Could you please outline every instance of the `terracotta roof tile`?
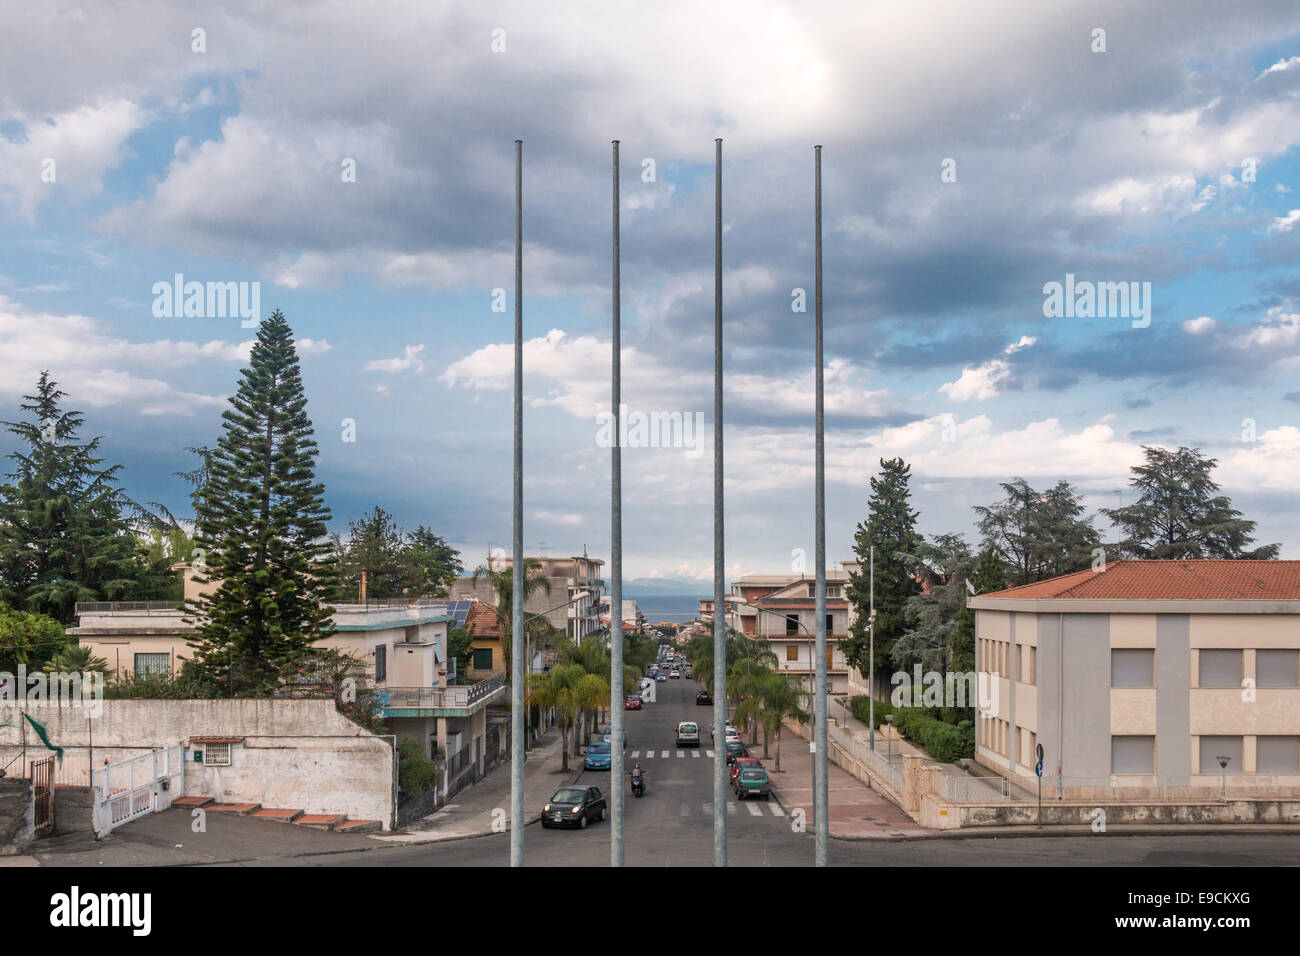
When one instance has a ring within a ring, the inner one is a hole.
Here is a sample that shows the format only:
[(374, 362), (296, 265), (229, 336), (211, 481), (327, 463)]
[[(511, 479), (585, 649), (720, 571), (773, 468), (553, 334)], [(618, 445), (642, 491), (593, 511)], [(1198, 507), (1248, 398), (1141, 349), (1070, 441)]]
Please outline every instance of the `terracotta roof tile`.
[(1083, 599), (1108, 600), (1300, 600), (1300, 561), (1191, 559), (1187, 560), (1126, 560), (1110, 562), (1100, 571), (1086, 570), (979, 596), (998, 600)]
[(466, 626), (475, 638), (490, 639), (500, 639), (502, 635), (501, 623), (495, 608), (487, 603), (475, 600), (471, 604), (466, 616)]

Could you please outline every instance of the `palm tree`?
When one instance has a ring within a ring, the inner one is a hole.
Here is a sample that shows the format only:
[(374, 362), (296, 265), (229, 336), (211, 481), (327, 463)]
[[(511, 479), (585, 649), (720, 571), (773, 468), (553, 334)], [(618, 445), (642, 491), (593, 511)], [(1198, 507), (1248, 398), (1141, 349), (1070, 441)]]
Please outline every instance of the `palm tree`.
[[(610, 690), (609, 682), (602, 675), (583, 672), (575, 683), (573, 690), (574, 698), (584, 717), (587, 740), (594, 731), (596, 712), (600, 705), (609, 700)], [(574, 756), (578, 756), (578, 742), (575, 736), (574, 747)], [(579, 665), (574, 665), (576, 670), (583, 670)], [(615, 744), (611, 741), (611, 747)]]
[(796, 686), (791, 679), (778, 673), (769, 673), (763, 680), (760, 696), (762, 701), (761, 718), (764, 729), (765, 751), (766, 757), (766, 742), (775, 733), (776, 739), (775, 771), (780, 772), (780, 744), (783, 722), (787, 717), (806, 722), (808, 715), (800, 706), (802, 699), (802, 690)]
[[(472, 582), (476, 588), (480, 578), (486, 578), (496, 597), (495, 611), (501, 623), (502, 637), (502, 648), (506, 682), (512, 681), (513, 577), (513, 568), (494, 569), (490, 556), (485, 565), (481, 565), (473, 571)], [(549, 595), (551, 591), (550, 582), (542, 570), (542, 563), (536, 559), (526, 559), (524, 565), (523, 597), (525, 604), (532, 595), (540, 590)], [(550, 626), (543, 616), (525, 626), (525, 657), (531, 661), (531, 639), (549, 632)]]
[(561, 735), (562, 772), (568, 772), (568, 732), (575, 724), (579, 708), (574, 688), (582, 676), (580, 668), (562, 665), (553, 668), (550, 674), (530, 674), (525, 698), (527, 706), (535, 707), (540, 711), (554, 710)]

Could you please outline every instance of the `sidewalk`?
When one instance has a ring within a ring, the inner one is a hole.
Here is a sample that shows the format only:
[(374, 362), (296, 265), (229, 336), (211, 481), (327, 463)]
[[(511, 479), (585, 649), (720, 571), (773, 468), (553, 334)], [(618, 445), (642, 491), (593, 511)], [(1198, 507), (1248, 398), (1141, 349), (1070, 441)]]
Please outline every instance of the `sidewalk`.
[[(829, 829), (832, 837), (857, 840), (866, 839), (896, 839), (928, 836), (940, 832), (922, 827), (886, 798), (829, 761)], [(775, 760), (774, 744), (769, 750), (771, 757), (766, 761), (776, 797), (788, 813), (802, 808), (809, 832), (814, 826), (812, 772), (812, 758), (807, 741), (786, 727), (781, 732), (781, 773), (774, 772)], [(761, 744), (750, 753), (761, 758)]]
[[(508, 831), (511, 806), (511, 763), (505, 762), (493, 769), (482, 781), (458, 794), (451, 803), (396, 832), (368, 835), (371, 840), (393, 844), (420, 844), (463, 839)], [(552, 728), (526, 753), (524, 802), (526, 826), (537, 822), (541, 807), (557, 788), (573, 782), (581, 772), (582, 756), (569, 758), (570, 772), (563, 774), (559, 730)]]

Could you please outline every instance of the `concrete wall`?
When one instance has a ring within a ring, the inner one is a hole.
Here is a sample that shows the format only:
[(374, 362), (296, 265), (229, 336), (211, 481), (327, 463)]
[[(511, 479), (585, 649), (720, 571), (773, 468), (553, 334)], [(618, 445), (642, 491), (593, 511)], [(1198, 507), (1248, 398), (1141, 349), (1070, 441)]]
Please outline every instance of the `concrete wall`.
[[(301, 809), (310, 813), (341, 813), (353, 818), (379, 820), (389, 829), (394, 813), (395, 754), (388, 740), (372, 735), (337, 713), (332, 700), (233, 699), (229, 700), (104, 700), (102, 716), (90, 721), (82, 710), (34, 707), (32, 716), (45, 723), (52, 743), (65, 748), (65, 767), (87, 766), (93, 728), (93, 759), (96, 767), (167, 746), (185, 745), (184, 795), (212, 797), (222, 802), (251, 802), (273, 807)], [(193, 754), (204, 746), (190, 744), (193, 737), (231, 736), (245, 739), (231, 748), (231, 767), (217, 767), (193, 763)], [(18, 753), (22, 741), (18, 726), (0, 728), (0, 763)], [(34, 738), (28, 733), (29, 751)]]
[(34, 839), (34, 802), (32, 786), (28, 780), (20, 778), (0, 779), (0, 856), (13, 855), (25, 852)]
[(57, 833), (90, 832), (94, 830), (93, 817), (94, 791), (88, 786), (55, 786), (55, 829)]

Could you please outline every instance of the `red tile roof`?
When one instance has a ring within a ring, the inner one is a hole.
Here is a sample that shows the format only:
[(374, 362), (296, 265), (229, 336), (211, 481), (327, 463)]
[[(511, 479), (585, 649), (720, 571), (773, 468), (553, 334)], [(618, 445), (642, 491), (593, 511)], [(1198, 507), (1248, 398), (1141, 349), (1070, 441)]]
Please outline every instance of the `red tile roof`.
[(1109, 562), (1102, 571), (1086, 570), (979, 596), (999, 600), (1084, 599), (1107, 600), (1300, 600), (1300, 561), (1195, 559), (1191, 560), (1128, 560)]
[(500, 639), (502, 635), (501, 623), (495, 608), (487, 603), (475, 600), (471, 603), (466, 619), (466, 626), (475, 638), (486, 639)]

